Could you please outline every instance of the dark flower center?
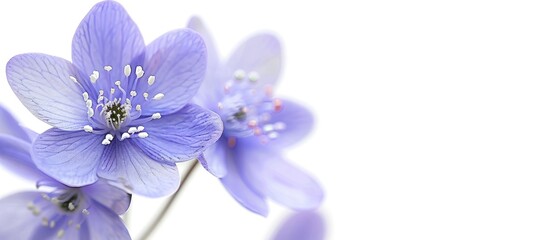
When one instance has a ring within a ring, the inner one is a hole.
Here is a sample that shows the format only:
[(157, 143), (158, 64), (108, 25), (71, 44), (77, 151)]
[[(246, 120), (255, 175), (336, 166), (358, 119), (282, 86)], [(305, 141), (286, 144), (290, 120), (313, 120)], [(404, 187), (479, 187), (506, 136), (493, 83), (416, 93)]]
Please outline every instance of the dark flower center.
[(239, 121), (243, 121), (246, 120), (247, 115), (247, 111), (245, 107), (240, 107), (238, 111), (235, 113), (233, 115), (234, 118)]
[(121, 102), (114, 101), (107, 105), (106, 108), (105, 115), (107, 122), (111, 125), (116, 129), (118, 129), (119, 128), (121, 123), (126, 119), (127, 115), (126, 106), (120, 103)]
[(219, 114), (224, 122), (224, 135), (232, 137), (234, 140), (229, 142), (229, 146), (234, 147), (236, 138), (254, 136), (258, 136), (264, 143), (277, 138), (280, 131), (284, 130), (285, 126), (284, 122), (272, 122), (272, 114), (280, 111), (282, 107), (282, 102), (278, 99), (272, 97), (272, 87), (268, 85), (263, 85), (259, 84), (259, 74), (254, 71), (247, 73), (242, 70), (237, 70), (234, 74), (234, 78), (226, 82), (224, 89), (224, 95), (217, 104)]
[(59, 205), (60, 209), (64, 211), (65, 212), (74, 212), (78, 207), (78, 205), (80, 201), (79, 197), (77, 193), (73, 193), (69, 198), (61, 202), (59, 202), (58, 207)]

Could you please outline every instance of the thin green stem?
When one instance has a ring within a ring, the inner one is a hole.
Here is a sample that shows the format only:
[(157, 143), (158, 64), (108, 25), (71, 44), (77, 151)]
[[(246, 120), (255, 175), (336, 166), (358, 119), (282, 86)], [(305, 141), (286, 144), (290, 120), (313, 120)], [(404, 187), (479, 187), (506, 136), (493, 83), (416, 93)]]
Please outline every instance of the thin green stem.
[(175, 200), (181, 191), (184, 185), (198, 164), (198, 160), (195, 160), (191, 166), (187, 170), (183, 176), (181, 180), (180, 184), (176, 192), (170, 197), (168, 201), (164, 207), (154, 220), (149, 226), (143, 235), (138, 239), (142, 240), (146, 240), (151, 235), (162, 220), (175, 201)]

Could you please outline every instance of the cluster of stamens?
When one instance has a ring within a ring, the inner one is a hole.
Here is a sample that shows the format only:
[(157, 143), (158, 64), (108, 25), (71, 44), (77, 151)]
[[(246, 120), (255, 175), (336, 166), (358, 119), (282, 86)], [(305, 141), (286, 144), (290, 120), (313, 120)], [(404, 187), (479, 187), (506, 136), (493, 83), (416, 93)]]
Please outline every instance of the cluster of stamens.
[(42, 226), (57, 230), (56, 235), (59, 239), (63, 237), (67, 229), (72, 227), (77, 230), (81, 229), (81, 225), (85, 220), (86, 216), (90, 214), (89, 210), (85, 206), (85, 201), (82, 197), (81, 193), (77, 190), (71, 189), (57, 189), (48, 194), (44, 193), (41, 196), (42, 199), (36, 199), (35, 201), (27, 203), (27, 209), (36, 217), (40, 219)]
[(285, 122), (272, 122), (272, 113), (282, 110), (282, 101), (272, 97), (272, 86), (264, 86), (264, 89), (258, 89), (260, 77), (258, 73), (254, 71), (247, 73), (242, 70), (235, 71), (232, 79), (225, 84), (224, 91), (225, 95), (222, 101), (218, 102), (217, 106), (225, 124), (225, 133), (229, 136), (229, 146), (233, 147), (236, 143), (236, 138), (254, 135), (260, 137), (261, 141), (265, 143), (278, 137), (280, 132), (286, 128)]
[(141, 117), (142, 109), (142, 104), (134, 104), (136, 98), (142, 98), (142, 102), (162, 100), (164, 93), (156, 93), (152, 98), (148, 91), (149, 87), (155, 83), (156, 78), (153, 74), (147, 78), (147, 84), (145, 89), (141, 95), (136, 91), (138, 84), (146, 73), (140, 65), (136, 67), (133, 76), (131, 65), (126, 65), (123, 70), (124, 74), (128, 83), (125, 87), (131, 91), (126, 91), (120, 80), (114, 81), (114, 85), (107, 89), (103, 89), (98, 86), (106, 87), (111, 83), (111, 77), (110, 72), (114, 69), (110, 66), (105, 66), (103, 69), (107, 75), (104, 80), (100, 78), (100, 72), (95, 70), (89, 75), (89, 80), (94, 89), (99, 89), (94, 100), (92, 95), (86, 91), (74, 76), (70, 76), (71, 80), (80, 86), (83, 91), (82, 96), (87, 108), (87, 113), (90, 124), (83, 126), (83, 130), (90, 133), (105, 134), (102, 144), (108, 145), (116, 138), (121, 141), (133, 137), (146, 138), (150, 135), (144, 131), (143, 123), (161, 118), (161, 113), (155, 113), (147, 117)]

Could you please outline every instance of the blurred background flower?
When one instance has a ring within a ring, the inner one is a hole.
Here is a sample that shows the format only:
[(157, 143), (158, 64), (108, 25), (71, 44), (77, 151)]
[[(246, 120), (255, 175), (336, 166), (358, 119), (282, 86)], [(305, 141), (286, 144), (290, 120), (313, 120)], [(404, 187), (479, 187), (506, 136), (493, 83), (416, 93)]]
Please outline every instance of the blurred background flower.
[(314, 124), (313, 116), (308, 109), (292, 101), (275, 97), (274, 89), (279, 79), (282, 61), (282, 50), (278, 38), (271, 34), (257, 34), (243, 41), (227, 60), (221, 59), (217, 54), (214, 38), (200, 18), (194, 16), (189, 22), (189, 27), (197, 31), (203, 38), (208, 50), (208, 68), (204, 82), (194, 99), (200, 105), (218, 113), (224, 124), (223, 135), (213, 146), (204, 152), (204, 158), (200, 158), (202, 165), (215, 176), (220, 178), (221, 182), (230, 194), (241, 204), (249, 210), (264, 216), (268, 214), (267, 199), (271, 199), (287, 207), (298, 210), (309, 210), (317, 208), (321, 204), (324, 194), (319, 182), (305, 171), (296, 167), (282, 156), (284, 149), (301, 141), (310, 133)]

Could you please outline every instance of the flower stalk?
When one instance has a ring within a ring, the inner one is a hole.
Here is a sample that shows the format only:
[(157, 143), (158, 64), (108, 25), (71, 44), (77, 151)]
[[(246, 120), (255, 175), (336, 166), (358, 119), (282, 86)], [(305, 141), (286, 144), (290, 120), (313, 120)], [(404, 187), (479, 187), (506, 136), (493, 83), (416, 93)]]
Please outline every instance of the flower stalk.
[(183, 187), (191, 175), (192, 173), (196, 168), (198, 164), (198, 160), (194, 160), (192, 164), (187, 170), (182, 177), (180, 184), (176, 192), (170, 197), (168, 201), (163, 208), (156, 217), (143, 234), (139, 239), (142, 240), (146, 240), (154, 231), (160, 223), (173, 204), (177, 198)]

